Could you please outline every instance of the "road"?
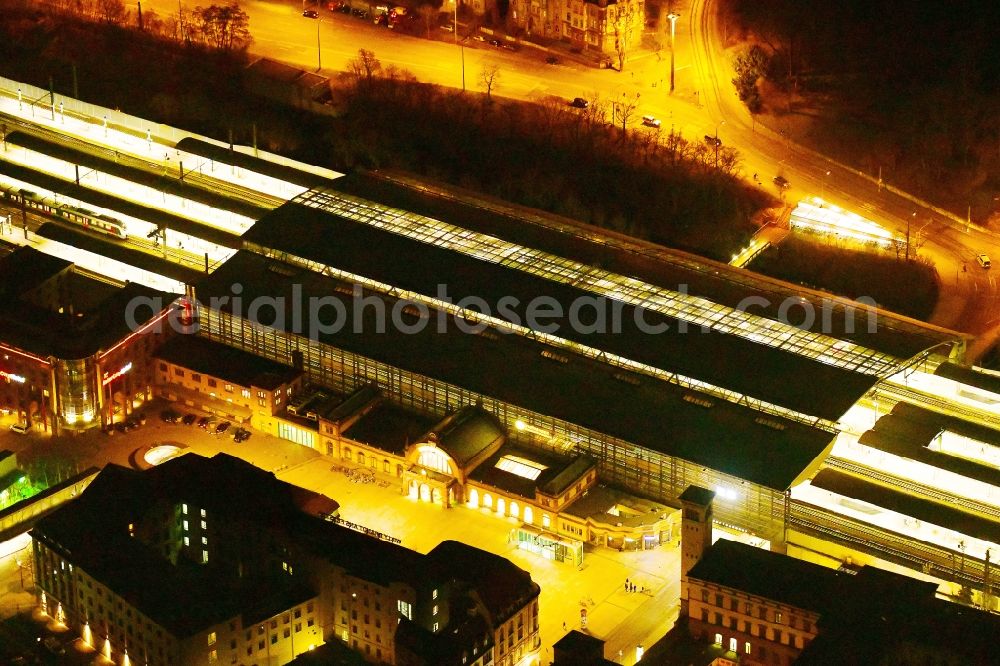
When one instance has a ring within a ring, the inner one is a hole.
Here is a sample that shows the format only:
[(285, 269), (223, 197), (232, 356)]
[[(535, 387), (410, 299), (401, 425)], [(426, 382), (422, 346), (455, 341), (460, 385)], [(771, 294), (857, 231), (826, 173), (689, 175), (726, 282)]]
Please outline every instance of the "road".
[[(301, 4), (247, 0), (240, 4), (249, 14), (254, 43), (250, 51), (316, 71), (320, 54), (325, 73), (334, 77), (363, 47), (373, 51), (384, 66), (405, 69), (422, 81), (461, 89), (463, 81), (469, 90), (484, 90), (478, 79), (484, 64), (499, 63), (501, 75), (495, 94), (512, 98), (539, 101), (548, 98), (596, 97), (607, 100), (641, 92), (640, 114), (652, 114), (693, 141), (704, 135), (715, 135), (741, 152), (744, 176), (760, 173), (762, 186), (772, 194), (780, 194), (771, 183), (773, 175), (783, 174), (793, 185), (784, 196), (789, 201), (820, 194), (830, 202), (863, 215), (903, 235), (922, 231), (920, 254), (934, 262), (941, 276), (942, 297), (932, 323), (982, 335), (973, 352), (978, 354), (1000, 334), (1000, 301), (995, 277), (977, 266), (974, 258), (981, 252), (1000, 257), (1000, 241), (993, 235), (941, 215), (927, 207), (879, 187), (877, 183), (788, 140), (786, 136), (755, 123), (737, 98), (729, 81), (733, 78), (729, 57), (721, 42), (712, 0), (690, 0), (690, 7), (676, 6), (681, 15), (676, 34), (676, 91), (669, 92), (669, 53), (634, 53), (623, 72), (601, 70), (568, 61), (555, 66), (545, 64), (545, 52), (526, 46), (514, 54), (468, 39), (464, 48), (457, 50), (451, 34), (437, 31), (430, 40), (394, 32), (361, 19), (321, 9), (319, 20), (301, 17)], [(150, 0), (149, 5), (163, 16), (177, 16), (178, 5), (169, 0)], [(180, 1), (186, 14), (196, 3)]]

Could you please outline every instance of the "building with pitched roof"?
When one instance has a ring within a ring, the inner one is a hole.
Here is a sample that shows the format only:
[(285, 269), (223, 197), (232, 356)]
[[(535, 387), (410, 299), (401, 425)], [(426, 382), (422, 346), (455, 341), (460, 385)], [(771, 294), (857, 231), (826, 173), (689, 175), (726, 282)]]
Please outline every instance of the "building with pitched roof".
[(189, 453), (142, 472), (110, 464), (78, 498), (41, 519), (31, 531), (38, 591), (44, 612), (78, 631), (83, 639), (116, 663), (135, 665), (284, 664), (325, 643), (338, 642), (371, 663), (482, 666), (489, 663), (510, 666), (539, 651), (538, 588), (527, 573), (505, 559), (455, 542), (444, 542), (425, 556), (369, 531), (361, 532), (336, 520), (339, 505), (330, 498), (287, 484), (243, 461), (221, 453), (210, 459)]

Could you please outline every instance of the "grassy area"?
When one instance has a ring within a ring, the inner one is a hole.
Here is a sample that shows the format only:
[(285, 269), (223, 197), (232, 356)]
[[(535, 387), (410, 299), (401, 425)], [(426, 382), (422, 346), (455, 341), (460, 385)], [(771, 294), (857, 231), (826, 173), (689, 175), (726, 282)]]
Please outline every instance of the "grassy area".
[(894, 253), (883, 251), (864, 251), (845, 248), (801, 237), (793, 234), (780, 244), (767, 250), (752, 263), (752, 270), (780, 279), (850, 298), (871, 297), (883, 308), (922, 320), (929, 320), (938, 299), (939, 287), (937, 271), (927, 261), (898, 259)]

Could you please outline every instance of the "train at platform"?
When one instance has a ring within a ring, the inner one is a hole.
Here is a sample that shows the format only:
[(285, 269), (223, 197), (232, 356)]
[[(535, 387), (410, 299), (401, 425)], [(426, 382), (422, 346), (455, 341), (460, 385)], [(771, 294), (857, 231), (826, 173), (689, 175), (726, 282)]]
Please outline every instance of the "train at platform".
[(127, 237), (125, 223), (114, 217), (66, 204), (60, 204), (53, 199), (25, 189), (7, 188), (2, 191), (5, 201), (17, 203), (27, 209), (35, 210), (60, 219), (71, 224), (92, 232), (112, 236), (124, 241)]

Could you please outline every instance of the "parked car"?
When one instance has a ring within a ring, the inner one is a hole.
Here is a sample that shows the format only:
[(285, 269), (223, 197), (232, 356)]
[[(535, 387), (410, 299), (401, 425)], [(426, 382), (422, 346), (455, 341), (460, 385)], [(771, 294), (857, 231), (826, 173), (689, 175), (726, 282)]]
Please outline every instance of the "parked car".
[(223, 421), (216, 426), (215, 430), (215, 434), (221, 434), (227, 431), (231, 425), (231, 423), (227, 421)]
[(359, 18), (364, 19), (368, 18), (369, 12), (366, 10), (355, 8), (351, 9), (351, 14)]
[(352, 9), (349, 5), (345, 3), (341, 3), (337, 10), (341, 13), (346, 14), (352, 14)]
[(585, 99), (580, 97), (576, 97), (570, 102), (570, 106), (577, 108), (586, 108), (589, 106), (589, 102)]
[(210, 424), (214, 422), (214, 417), (204, 416), (197, 420), (197, 426), (202, 429), (206, 429)]
[(552, 65), (556, 65), (560, 63), (560, 61), (558, 57), (554, 56), (548, 56), (546, 59), (546, 64)]
[(194, 414), (189, 413), (184, 416), (182, 420), (182, 423), (189, 426), (195, 423), (198, 417)]
[(134, 416), (130, 416), (126, 421), (126, 426), (128, 430), (132, 430), (137, 429), (142, 425), (140, 420)]
[(10, 426), (10, 431), (15, 433), (24, 435), (28, 433), (30, 429), (29, 426), (23, 423), (15, 423)]
[(181, 419), (181, 414), (171, 409), (163, 410), (160, 415), (162, 420), (167, 423), (176, 423)]
[(642, 125), (649, 127), (655, 128), (659, 128), (661, 125), (661, 121), (653, 116), (651, 115), (646, 115), (642, 117)]
[(977, 263), (983, 268), (988, 270), (991, 266), (991, 262), (989, 256), (985, 254), (979, 254), (977, 257)]
[(790, 182), (782, 176), (778, 175), (773, 179), (773, 183), (780, 189), (784, 190), (790, 187)]
[(491, 39), (489, 42), (490, 45), (499, 48), (502, 46), (502, 42), (498, 39)]
[(451, 33), (455, 31), (454, 26), (452, 23), (446, 23), (448, 24), (443, 24), (439, 26), (441, 30)]
[(251, 437), (251, 431), (241, 427), (236, 429), (235, 433), (233, 434), (233, 438), (236, 443), (241, 443), (247, 440)]
[(313, 9), (307, 9), (302, 12), (302, 16), (307, 18), (316, 19), (320, 16), (317, 11)]

